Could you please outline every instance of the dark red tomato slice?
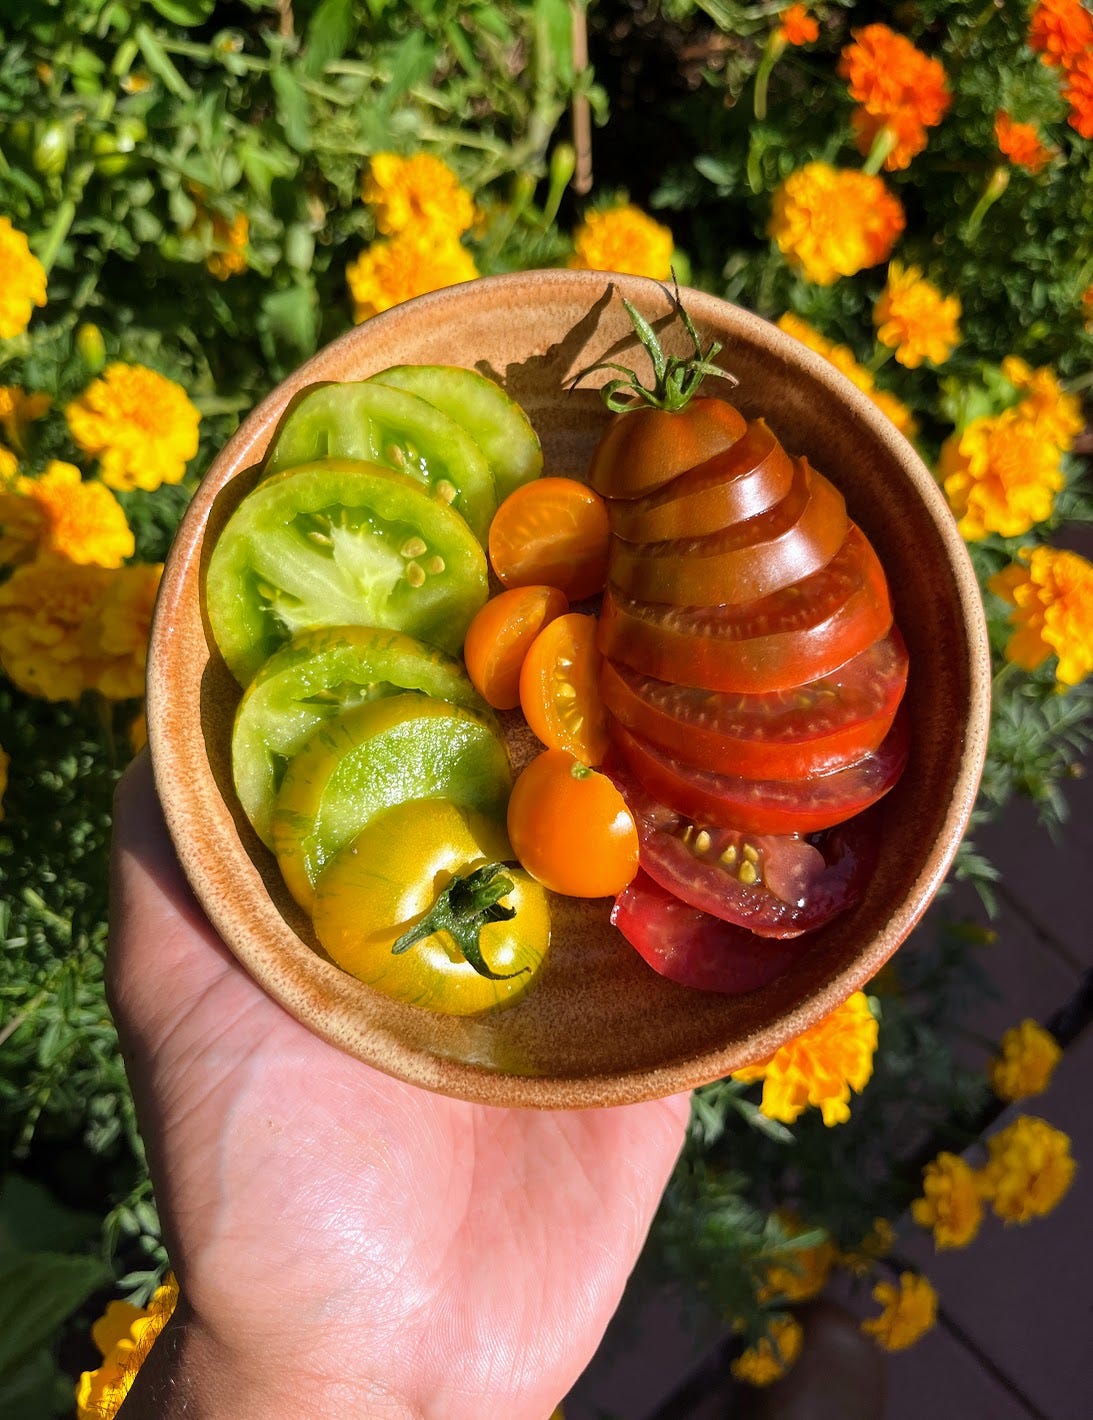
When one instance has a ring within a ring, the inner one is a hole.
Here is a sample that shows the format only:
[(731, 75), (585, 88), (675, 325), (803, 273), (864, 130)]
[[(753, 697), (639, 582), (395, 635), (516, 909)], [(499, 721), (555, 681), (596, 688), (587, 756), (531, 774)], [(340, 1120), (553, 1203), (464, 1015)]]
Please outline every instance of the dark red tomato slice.
[(769, 427), (760, 419), (750, 423), (745, 434), (731, 447), (649, 495), (628, 501), (619, 500), (609, 503), (611, 530), (616, 536), (633, 543), (703, 536), (765, 513), (787, 496), (793, 483), (794, 465)]
[(909, 746), (908, 717), (898, 715), (881, 745), (845, 767), (803, 779), (746, 778), (686, 764), (646, 740), (640, 739), (615, 721), (610, 728), (612, 740), (637, 781), (658, 801), (701, 824), (767, 835), (809, 834), (826, 829), (864, 811), (895, 785), (906, 763)]
[(881, 745), (905, 691), (908, 660), (902, 637), (893, 625), (888, 634), (829, 675), (788, 690), (749, 695), (709, 691), (658, 680), (608, 660), (601, 667), (600, 696), (610, 713), (627, 729), (667, 751), (685, 763), (751, 777), (800, 778), (837, 769)]
[(641, 868), (662, 887), (692, 907), (765, 937), (788, 938), (817, 929), (858, 900), (876, 865), (879, 839), (873, 810), (810, 840), (798, 837), (752, 834), (702, 826), (656, 801), (616, 757), (610, 757), (603, 767), (619, 788), (637, 822)]
[(600, 648), (606, 656), (658, 679), (713, 690), (759, 693), (789, 689), (831, 673), (887, 633), (892, 619), (885, 576), (879, 560), (861, 530), (851, 523), (843, 546), (822, 571), (774, 594), (740, 605), (679, 607), (632, 599), (609, 588), (603, 599), (598, 631)]
[(727, 449), (744, 435), (748, 424), (743, 415), (725, 400), (702, 396), (693, 399), (684, 409), (673, 413), (643, 406), (615, 416), (594, 453), (587, 482), (598, 492), (607, 498), (630, 499), (643, 496)]
[(767, 596), (817, 573), (833, 558), (845, 540), (847, 523), (844, 499), (832, 483), (801, 459), (796, 461), (792, 486), (786, 497), (771, 510), (710, 535), (636, 544), (613, 538), (608, 565), (608, 582), (629, 596), (678, 606), (736, 604)]
[(741, 994), (760, 989), (784, 973), (801, 955), (807, 944), (795, 940), (766, 938), (688, 905), (641, 870), (615, 901), (610, 921), (651, 967), (661, 975), (686, 987), (729, 994)]

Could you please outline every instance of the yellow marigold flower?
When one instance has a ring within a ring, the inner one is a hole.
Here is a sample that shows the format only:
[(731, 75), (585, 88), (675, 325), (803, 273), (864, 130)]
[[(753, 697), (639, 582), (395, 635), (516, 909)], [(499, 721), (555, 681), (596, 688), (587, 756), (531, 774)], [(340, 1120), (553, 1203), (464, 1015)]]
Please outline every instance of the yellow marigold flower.
[(78, 699), (84, 691), (93, 688), (101, 668), (99, 657), (86, 646), (83, 631), (116, 572), (96, 566), (76, 564), (60, 559), (42, 558), (18, 568), (0, 587), (0, 664), (14, 684), (26, 693), (53, 701)]
[(46, 300), (46, 273), (41, 264), (31, 251), (25, 234), (15, 228), (6, 216), (0, 216), (0, 339), (11, 339), (24, 333), (28, 327), (34, 306), (43, 307)]
[(1067, 1135), (1039, 1118), (1023, 1115), (988, 1140), (989, 1160), (980, 1175), (982, 1195), (990, 1201), (995, 1214), (1007, 1223), (1024, 1223), (1052, 1212), (1069, 1189), (1077, 1165), (1070, 1153), (1070, 1141)]
[(963, 538), (972, 542), (995, 532), (1006, 538), (1020, 536), (1050, 516), (1055, 497), (1065, 482), (1058, 448), (1046, 441), (1037, 423), (1015, 407), (995, 416), (979, 417), (945, 441), (939, 457), (938, 474)]
[(27, 424), (44, 416), (51, 406), (51, 396), (41, 393), (27, 393), (17, 386), (0, 386), (0, 424), (9, 442), (17, 449), (22, 451), (25, 447), (24, 435)]
[(1054, 155), (1055, 150), (1043, 145), (1036, 125), (1016, 121), (1003, 110), (999, 110), (995, 118), (994, 131), (1000, 152), (1014, 164), (1025, 168), (1034, 174), (1039, 173)]
[(117, 570), (84, 628), (85, 641), (90, 653), (99, 663), (93, 686), (109, 699), (120, 700), (141, 697), (144, 691), (148, 644), (153, 610), (163, 569), (161, 564), (134, 564)]
[(976, 1174), (961, 1157), (948, 1152), (942, 1152), (923, 1169), (923, 1196), (912, 1203), (912, 1217), (921, 1227), (932, 1229), (936, 1250), (961, 1248), (967, 1246), (979, 1232), (983, 1211)]
[(888, 171), (906, 168), (914, 156), (926, 146), (926, 129), (938, 125), (952, 102), (943, 66), (916, 48), (910, 40), (882, 24), (871, 24), (853, 32), (853, 43), (843, 50), (837, 72), (848, 81), (850, 93), (860, 106), (852, 117), (861, 152), (869, 153), (879, 134), (885, 130), (891, 144), (884, 161)]
[(373, 156), (362, 184), (362, 199), (373, 208), (378, 230), (386, 235), (397, 235), (411, 231), (420, 235), (424, 230), (445, 232), (456, 237), (469, 229), (477, 217), (471, 194), (462, 187), (452, 170), (439, 158), (425, 153), (406, 158), (394, 153), (380, 153)]
[(1002, 374), (1022, 395), (1018, 408), (1024, 416), (1034, 421), (1041, 436), (1065, 452), (1071, 448), (1076, 437), (1083, 430), (1085, 423), (1080, 398), (1064, 391), (1051, 367), (1033, 368), (1017, 356), (1007, 356), (1002, 363)]
[(748, 1083), (763, 1080), (761, 1112), (771, 1118), (791, 1125), (809, 1105), (820, 1108), (825, 1126), (846, 1122), (850, 1115), (849, 1102), (852, 1089), (860, 1093), (871, 1078), (879, 1028), (863, 992), (855, 992), (831, 1014), (776, 1051), (768, 1061), (733, 1072), (733, 1078)]
[(897, 397), (876, 387), (872, 373), (858, 362), (849, 348), (830, 341), (808, 324), (792, 313), (786, 313), (776, 322), (780, 328), (828, 360), (876, 404), (906, 437), (913, 438), (918, 429), (912, 413)]
[(926, 359), (937, 365), (946, 361), (959, 340), (960, 300), (955, 295), (944, 296), (935, 285), (924, 278), (920, 268), (894, 261), (890, 264), (885, 289), (874, 306), (873, 319), (880, 342), (895, 351), (895, 359), (907, 368), (916, 368)]
[(123, 1302), (112, 1302), (103, 1316), (92, 1326), (92, 1337), (103, 1358), (103, 1365), (96, 1370), (83, 1372), (76, 1386), (77, 1420), (113, 1420), (130, 1390), (141, 1365), (175, 1309), (178, 1299), (178, 1286), (169, 1274), (164, 1284), (157, 1290), (146, 1309), (137, 1308)]
[(216, 279), (223, 281), (246, 270), (248, 264), (246, 250), (249, 238), (249, 220), (245, 212), (238, 212), (229, 220), (217, 213), (212, 216), (212, 238), (215, 248), (206, 259), (206, 267)]
[[(989, 1063), (988, 1076), (992, 1089), (1000, 1099), (1013, 1102), (1043, 1093), (1048, 1087), (1062, 1054), (1061, 1049), (1054, 1037), (1034, 1020), (1027, 1019), (1004, 1033), (999, 1043), (999, 1055)], [(1090, 579), (1090, 631), (1093, 633), (1093, 574)], [(1093, 573), (1093, 565), (1088, 568)]]
[(791, 46), (799, 46), (817, 41), (819, 34), (819, 26), (817, 20), (809, 15), (805, 5), (797, 3), (790, 5), (781, 15), (777, 32), (784, 44)]
[(893, 1351), (907, 1349), (935, 1324), (937, 1307), (937, 1293), (928, 1280), (920, 1275), (906, 1271), (900, 1274), (899, 1285), (889, 1282), (878, 1283), (873, 1289), (872, 1296), (884, 1309), (880, 1316), (861, 1322), (862, 1331), (873, 1336), (884, 1350)]
[(839, 170), (816, 160), (793, 173), (774, 191), (769, 233), (793, 269), (819, 285), (827, 285), (887, 259), (906, 222), (902, 206), (880, 178), (852, 170)]
[(1005, 656), (1011, 662), (1029, 671), (1037, 669), (1051, 654), (1059, 657), (1056, 675), (1058, 688), (1077, 685), (1093, 670), (1093, 564), (1075, 552), (1043, 546), (1020, 551), (1020, 560), (989, 579), (988, 588), (1014, 607), (1009, 619), (1014, 631), (1005, 648)]
[[(782, 1260), (774, 1261), (766, 1267), (762, 1282), (757, 1291), (757, 1298), (762, 1304), (777, 1300), (792, 1304), (813, 1298), (823, 1289), (836, 1258), (836, 1248), (829, 1236), (822, 1241), (810, 1247), (787, 1249)], [(783, 1211), (778, 1214), (790, 1237), (795, 1237), (811, 1230), (792, 1214)]]
[(788, 1315), (775, 1318), (770, 1322), (769, 1333), (731, 1362), (730, 1370), (737, 1380), (756, 1387), (769, 1385), (784, 1375), (797, 1359), (802, 1346), (802, 1328), (796, 1319)]
[(0, 745), (0, 820), (4, 818), (3, 798), (7, 788), (8, 778), (8, 769), (10, 762), (9, 757)]
[(15, 454), (7, 448), (0, 446), (0, 485), (7, 483), (16, 474), (18, 467), (18, 461)]
[(143, 365), (113, 362), (64, 411), (73, 437), (85, 454), (99, 458), (102, 481), (114, 489), (153, 491), (163, 484), (178, 484), (198, 448), (199, 413), (180, 385)]
[(1029, 46), (1035, 51), (1039, 52), (1044, 63), (1054, 66), (1067, 67), (1080, 52), (1093, 43), (1093, 18), (1079, 0), (1040, 0), (1033, 7), (1030, 17)]
[[(56, 555), (77, 563), (93, 563), (100, 566), (116, 568), (135, 553), (135, 541), (124, 511), (112, 491), (99, 481), (83, 481), (80, 470), (69, 463), (53, 460), (39, 478), (20, 477), (15, 484), (15, 495), (20, 495), (34, 505), (40, 519), (33, 552)], [(4, 551), (6, 529), (0, 528), (0, 562)], [(4, 517), (5, 495), (0, 494), (0, 521)], [(25, 555), (8, 559), (13, 562), (25, 560)]]
[(670, 277), (674, 240), (670, 230), (650, 217), (633, 204), (623, 204), (607, 210), (589, 212), (574, 235), (574, 252), (568, 263), (571, 268), (625, 273), (664, 281)]
[(357, 323), (419, 295), (472, 279), (479, 276), (473, 258), (454, 236), (414, 232), (371, 243), (347, 268), (346, 275), (355, 310), (354, 318)]

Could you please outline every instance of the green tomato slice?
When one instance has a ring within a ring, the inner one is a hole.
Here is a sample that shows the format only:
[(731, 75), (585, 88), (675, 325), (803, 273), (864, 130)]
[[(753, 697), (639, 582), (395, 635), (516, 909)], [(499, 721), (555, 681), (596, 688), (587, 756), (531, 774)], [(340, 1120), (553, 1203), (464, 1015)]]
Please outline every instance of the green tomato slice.
[(465, 1016), (512, 1005), (521, 998), (536, 979), (550, 944), (550, 913), (546, 891), (521, 869), (505, 867), (503, 871), (513, 888), (499, 903), (514, 914), (505, 920), (487, 922), (478, 933), (479, 952), (495, 975), (492, 980), (475, 970), (447, 930), (434, 931), (398, 953), (392, 949), (403, 934), (420, 924), (455, 877), (463, 877), (490, 863), (503, 863), (513, 855), (501, 825), (445, 800), (417, 800), (393, 806), (379, 815), (329, 863), (317, 881), (312, 920), (319, 940), (335, 964), (391, 998), (440, 1013)]
[(490, 712), (459, 663), (436, 648), (399, 632), (369, 627), (337, 626), (302, 631), (264, 663), (245, 692), (235, 719), (231, 755), (234, 780), (240, 803), (263, 842), (273, 848), (271, 819), (276, 796), (288, 761), (300, 751), (315, 729), (358, 705), (406, 690), (416, 690), (436, 698), (475, 709), (488, 719)]
[(319, 385), (304, 391), (290, 407), (273, 439), (264, 468), (269, 474), (327, 457), (355, 459), (390, 468), (423, 484), (432, 496), (452, 506), (467, 522), (483, 544), (498, 501), (492, 473), (484, 452), (454, 418), (415, 394), (365, 381)]
[(262, 482), (243, 499), (217, 539), (208, 564), (205, 587), (207, 616), (215, 640), (232, 673), (245, 686), (273, 652), (298, 631), (325, 625), (362, 625), (400, 630), (454, 654), (460, 650), (467, 626), (488, 595), (486, 556), (463, 520), (451, 507), (431, 497), (413, 479), (376, 466), (347, 460), (325, 460), (281, 473)]
[(389, 368), (372, 377), (369, 382), (403, 390), (425, 400), (457, 422), (470, 434), (486, 456), (495, 482), (498, 501), (502, 500), (516, 488), (538, 477), (542, 473), (543, 455), (539, 439), (524, 410), (495, 382), (475, 370), (452, 366), (403, 365)]
[(493, 720), (469, 708), (452, 705), (412, 691), (366, 703), (318, 729), (288, 765), (271, 820), (273, 844), (287, 886), (299, 903), (310, 911), (315, 883), (325, 864), (383, 810), (406, 800), (443, 798), (503, 821), (512, 780), (506, 747)]

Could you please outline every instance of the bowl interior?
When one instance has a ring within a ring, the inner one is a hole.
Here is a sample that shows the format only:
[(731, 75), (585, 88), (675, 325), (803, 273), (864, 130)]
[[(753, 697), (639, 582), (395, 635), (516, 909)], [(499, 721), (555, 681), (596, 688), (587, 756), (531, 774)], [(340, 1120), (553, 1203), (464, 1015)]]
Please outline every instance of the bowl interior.
[[(572, 375), (599, 359), (643, 360), (619, 297), (625, 294), (660, 328), (669, 349), (685, 353), (665, 292), (653, 281), (557, 270), (491, 278), (425, 296), (354, 329), (303, 366), (251, 415), (215, 461), (187, 512), (166, 568), (154, 625), (149, 666), (149, 737), (159, 791), (181, 861), (200, 901), (226, 943), (271, 994), (312, 1029), (368, 1063), (421, 1086), (484, 1103), (566, 1107), (620, 1103), (685, 1089), (768, 1055), (871, 978), (917, 922), (949, 866), (971, 811), (983, 761), (988, 717), (989, 664), (979, 591), (960, 538), (931, 476), (892, 425), (830, 365), (755, 316), (699, 292), (682, 293), (701, 335), (723, 343), (719, 361), (740, 380), (731, 397), (750, 418), (762, 414), (791, 453), (803, 453), (838, 485), (887, 569), (897, 619), (910, 651), (911, 758), (904, 776), (883, 805), (881, 862), (858, 906), (808, 938), (793, 969), (762, 990), (736, 997), (691, 991), (657, 976), (608, 924), (610, 902), (555, 898), (552, 948), (544, 975), (520, 1006), (478, 1018), (449, 1018), (388, 1000), (339, 970), (318, 951), (309, 923), (282, 886), (275, 862), (251, 830), (234, 798), (229, 761), (230, 732), (240, 692), (206, 635), (202, 606), (202, 571), (217, 532), (249, 486), (278, 420), (295, 392), (316, 381), (360, 379), (398, 362), (464, 364), (500, 381), (527, 412), (543, 441), (546, 473), (581, 476), (608, 417), (595, 388), (604, 373), (569, 391)], [(516, 714), (506, 724), (517, 765), (533, 751), (530, 738)]]

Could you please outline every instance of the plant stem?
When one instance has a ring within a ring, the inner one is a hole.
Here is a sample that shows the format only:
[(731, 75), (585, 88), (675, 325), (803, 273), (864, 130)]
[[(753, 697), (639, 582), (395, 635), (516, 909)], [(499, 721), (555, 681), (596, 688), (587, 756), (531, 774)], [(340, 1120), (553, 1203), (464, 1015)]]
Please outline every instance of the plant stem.
[(963, 233), (965, 241), (972, 241), (979, 232), (983, 219), (990, 208), (1004, 194), (1009, 182), (1009, 171), (1006, 166), (998, 165), (994, 170), (966, 224)]

